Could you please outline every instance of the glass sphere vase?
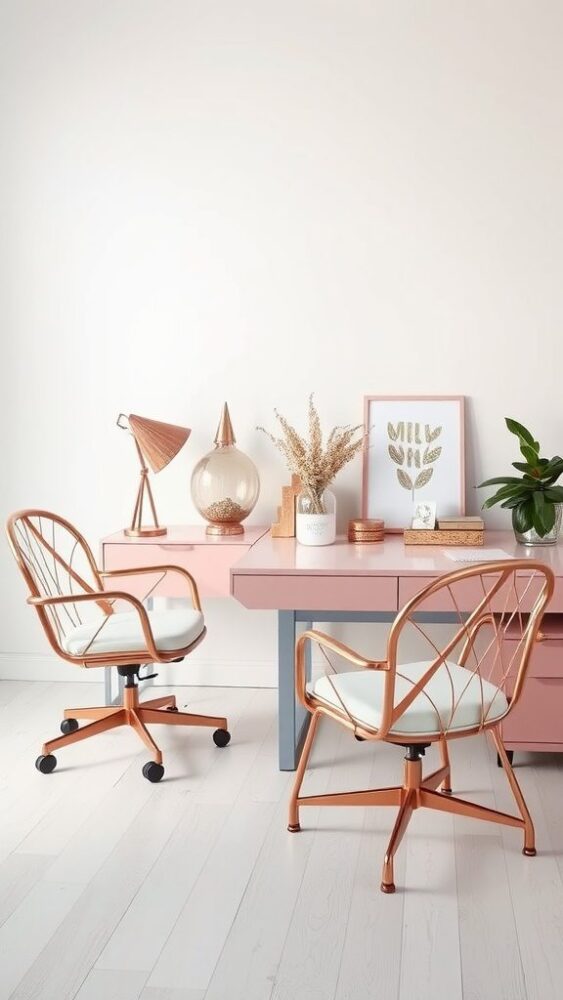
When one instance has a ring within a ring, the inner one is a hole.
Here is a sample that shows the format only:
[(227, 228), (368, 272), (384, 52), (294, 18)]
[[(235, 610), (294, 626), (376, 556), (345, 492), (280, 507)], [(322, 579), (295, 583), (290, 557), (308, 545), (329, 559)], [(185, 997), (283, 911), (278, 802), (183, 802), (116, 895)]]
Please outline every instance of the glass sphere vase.
[(230, 535), (243, 533), (244, 529), (241, 522), (251, 513), (258, 499), (260, 486), (258, 472), (252, 460), (236, 447), (234, 434), (227, 405), (225, 404), (215, 440), (215, 447), (200, 459), (193, 471), (191, 481), (191, 493), (194, 504), (204, 519), (208, 521), (206, 533), (212, 535)]

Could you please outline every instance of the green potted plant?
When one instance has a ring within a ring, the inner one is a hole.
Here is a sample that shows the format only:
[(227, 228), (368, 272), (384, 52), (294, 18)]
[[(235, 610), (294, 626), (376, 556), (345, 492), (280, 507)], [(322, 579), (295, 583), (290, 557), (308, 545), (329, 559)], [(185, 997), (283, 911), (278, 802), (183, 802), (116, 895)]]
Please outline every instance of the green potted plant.
[(505, 418), (507, 429), (518, 437), (520, 450), (525, 461), (513, 462), (513, 466), (522, 475), (491, 478), (481, 483), (479, 488), (493, 485), (499, 487), (496, 493), (485, 501), (482, 509), (488, 509), (497, 504), (512, 511), (512, 524), (517, 540), (525, 545), (556, 544), (561, 526), (563, 506), (563, 486), (555, 485), (563, 472), (563, 458), (556, 456), (550, 459), (540, 457), (540, 445), (523, 425), (512, 419)]

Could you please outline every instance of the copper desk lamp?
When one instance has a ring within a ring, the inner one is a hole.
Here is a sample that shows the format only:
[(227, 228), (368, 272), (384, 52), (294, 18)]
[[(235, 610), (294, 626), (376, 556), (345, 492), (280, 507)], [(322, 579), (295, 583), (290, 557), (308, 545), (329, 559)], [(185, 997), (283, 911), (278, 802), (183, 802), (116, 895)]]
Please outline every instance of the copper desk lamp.
[[(153, 420), (133, 414), (127, 415), (122, 413), (118, 415), (117, 424), (121, 429), (128, 430), (133, 437), (141, 466), (140, 479), (133, 515), (130, 527), (125, 529), (125, 534), (129, 536), (158, 536), (166, 534), (167, 528), (159, 525), (158, 519), (148, 475), (149, 471), (147, 464), (154, 473), (161, 471), (175, 456), (186, 442), (191, 432), (190, 429)], [(143, 506), (146, 493), (153, 521), (150, 525), (143, 526)]]

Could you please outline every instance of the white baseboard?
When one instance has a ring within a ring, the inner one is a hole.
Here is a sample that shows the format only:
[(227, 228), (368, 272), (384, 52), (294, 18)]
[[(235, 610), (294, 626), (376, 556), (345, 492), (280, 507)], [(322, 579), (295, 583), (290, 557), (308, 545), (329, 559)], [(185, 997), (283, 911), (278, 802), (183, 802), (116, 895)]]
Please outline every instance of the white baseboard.
[[(157, 665), (158, 678), (154, 679), (156, 684), (190, 686), (277, 687), (276, 667), (272, 661), (238, 662), (222, 660), (197, 660), (192, 657), (180, 664)], [(17, 653), (0, 653), (0, 680), (60, 681), (79, 682), (102, 682), (103, 670), (92, 668), (84, 669), (51, 656)]]

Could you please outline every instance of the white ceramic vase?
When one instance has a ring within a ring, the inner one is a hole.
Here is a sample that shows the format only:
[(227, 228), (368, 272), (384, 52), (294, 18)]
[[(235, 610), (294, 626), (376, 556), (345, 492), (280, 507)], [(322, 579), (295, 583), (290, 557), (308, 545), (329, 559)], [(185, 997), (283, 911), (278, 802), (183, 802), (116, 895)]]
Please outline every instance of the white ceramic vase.
[(336, 533), (336, 500), (334, 494), (326, 489), (319, 498), (304, 491), (298, 495), (296, 505), (296, 538), (301, 545), (316, 546), (329, 545), (335, 541)]

